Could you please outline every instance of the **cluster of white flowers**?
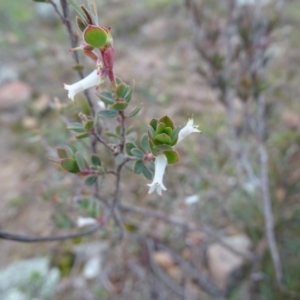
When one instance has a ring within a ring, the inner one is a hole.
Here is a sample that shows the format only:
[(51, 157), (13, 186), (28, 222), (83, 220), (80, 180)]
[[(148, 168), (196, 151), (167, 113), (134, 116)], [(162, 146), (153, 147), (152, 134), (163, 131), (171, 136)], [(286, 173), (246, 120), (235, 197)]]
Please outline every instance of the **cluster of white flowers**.
[[(163, 183), (163, 178), (167, 164), (167, 160), (166, 155), (162, 154), (158, 156), (157, 156), (155, 160), (155, 172), (154, 176), (153, 181), (152, 183), (147, 185), (150, 187), (148, 194), (152, 194), (155, 190), (161, 197), (162, 195), (162, 190), (167, 190), (164, 184)], [(190, 118), (187, 123), (185, 127), (184, 127), (179, 131), (177, 144), (183, 140), (185, 138), (192, 133), (200, 133), (200, 130), (198, 129), (198, 125), (194, 125), (194, 122), (192, 118)]]
[[(75, 95), (89, 88), (99, 85), (104, 78), (100, 77), (97, 70), (95, 70), (83, 79), (71, 85), (64, 84), (64, 88), (68, 91), (68, 97), (74, 101)], [(150, 194), (156, 191), (161, 197), (162, 191), (168, 190), (163, 183), (163, 177), (168, 163), (165, 155), (161, 154), (156, 157), (155, 162), (155, 172), (152, 184), (147, 184), (150, 188), (148, 193)], [(192, 133), (200, 133), (200, 130), (198, 129), (198, 125), (194, 125), (193, 118), (190, 118), (187, 123), (185, 127), (184, 127), (179, 131), (177, 144), (185, 138)]]

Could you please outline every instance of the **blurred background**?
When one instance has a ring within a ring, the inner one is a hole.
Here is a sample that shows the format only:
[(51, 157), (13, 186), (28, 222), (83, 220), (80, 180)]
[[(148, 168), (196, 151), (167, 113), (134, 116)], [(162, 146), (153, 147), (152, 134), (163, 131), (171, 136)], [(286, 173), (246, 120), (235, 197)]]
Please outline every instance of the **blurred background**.
[[(129, 171), (124, 171), (122, 185), (122, 202), (158, 210), (187, 224), (198, 226), (206, 230), (187, 231), (161, 221), (127, 214), (124, 223), (127, 236), (120, 242), (114, 225), (91, 236), (68, 241), (31, 244), (0, 240), (0, 298), (4, 300), (62, 299), (67, 300), (128, 299), (300, 299), (300, 103), (299, 99), (300, 91), (300, 4), (299, 0), (286, 1), (282, 8), (279, 20), (267, 35), (268, 61), (262, 65), (264, 87), (258, 90), (266, 100), (266, 134), (264, 141), (269, 157), (268, 166), (269, 184), (274, 216), (274, 229), (283, 269), (283, 289), (278, 286), (264, 231), (264, 215), (260, 196), (241, 170), (236, 172), (238, 162), (233, 150), (235, 146), (228, 123), (228, 111), (220, 96), (220, 84), (212, 83), (217, 69), (210, 68), (205, 54), (215, 47), (225, 48), (219, 35), (226, 26), (228, 16), (223, 1), (137, 0), (118, 1), (97, 0), (100, 24), (111, 27), (116, 55), (115, 73), (128, 83), (135, 79), (134, 107), (143, 102), (143, 108), (139, 116), (127, 122), (136, 128), (139, 136), (147, 131), (147, 125), (153, 117), (159, 118), (167, 114), (179, 125), (185, 125), (188, 116), (194, 115), (195, 124), (199, 124), (202, 135), (192, 135), (178, 146), (180, 161), (177, 165), (168, 167), (164, 182), (168, 189), (161, 199), (156, 195), (148, 195), (147, 180)], [(83, 185), (83, 179), (66, 173), (48, 158), (56, 157), (55, 148), (75, 141), (65, 126), (65, 117), (74, 122), (85, 104), (84, 94), (78, 96), (77, 105), (71, 102), (62, 86), (77, 81), (68, 33), (50, 4), (16, 0), (0, 2), (0, 226), (0, 230), (23, 234), (45, 236), (69, 232), (76, 228), (77, 216), (89, 215), (91, 190)], [(243, 0), (236, 3), (246, 21), (255, 6), (253, 1)], [(263, 12), (271, 21), (279, 1), (261, 1)], [(108, 175), (100, 189), (103, 196), (109, 195), (112, 184)], [(86, 75), (93, 70), (93, 64), (79, 53)], [(235, 253), (221, 246), (216, 237), (220, 237), (240, 253)], [(253, 170), (259, 173), (260, 164), (255, 156), (250, 158)], [(238, 113), (233, 125), (238, 132), (242, 122)], [(196, 46), (202, 39), (206, 49)], [(89, 93), (97, 104), (97, 99), (91, 89)], [(237, 94), (241, 100), (245, 99), (244, 94)], [(244, 106), (237, 104), (237, 112)], [(252, 142), (250, 153), (256, 147)], [(74, 21), (75, 12), (70, 7)], [(235, 61), (231, 70), (235, 72)], [(215, 38), (208, 34), (217, 34)]]

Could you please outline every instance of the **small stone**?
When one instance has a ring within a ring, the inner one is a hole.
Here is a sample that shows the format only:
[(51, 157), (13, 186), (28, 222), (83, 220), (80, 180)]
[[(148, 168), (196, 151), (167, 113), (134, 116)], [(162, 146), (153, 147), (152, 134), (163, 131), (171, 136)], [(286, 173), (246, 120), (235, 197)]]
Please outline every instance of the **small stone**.
[[(208, 266), (210, 272), (215, 281), (216, 285), (223, 291), (227, 291), (235, 279), (235, 275), (237, 275), (246, 261), (243, 257), (237, 255), (220, 244), (218, 243), (214, 243), (209, 246), (207, 250)], [(237, 251), (243, 254), (248, 255), (251, 247), (251, 241), (247, 236), (243, 235), (237, 235), (224, 238), (223, 237), (223, 241)]]
[(156, 264), (165, 269), (167, 269), (175, 265), (173, 258), (170, 253), (163, 251), (158, 251), (153, 254), (153, 259)]
[(15, 82), (11, 82), (4, 85), (0, 88), (0, 111), (7, 110), (14, 110), (19, 107), (17, 106), (22, 106), (30, 100), (32, 93), (32, 88), (27, 84), (21, 81), (13, 81)]
[(171, 278), (177, 282), (179, 284), (181, 284), (183, 280), (184, 276), (182, 269), (178, 266), (175, 265), (167, 269), (167, 272)]

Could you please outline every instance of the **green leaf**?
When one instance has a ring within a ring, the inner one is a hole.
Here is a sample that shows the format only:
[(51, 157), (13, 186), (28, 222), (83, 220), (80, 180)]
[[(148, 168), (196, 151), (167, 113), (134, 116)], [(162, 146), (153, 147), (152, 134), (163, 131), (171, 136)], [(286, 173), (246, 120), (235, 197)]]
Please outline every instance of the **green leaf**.
[(160, 134), (164, 132), (164, 128), (167, 126), (163, 123), (161, 122), (159, 122), (156, 129), (155, 134), (156, 135)]
[(112, 106), (115, 110), (120, 111), (121, 111), (125, 110), (128, 105), (128, 103), (124, 101), (116, 101)]
[(164, 144), (170, 145), (171, 143), (171, 138), (167, 135), (164, 133), (156, 135), (154, 140), (159, 143)]
[(123, 98), (124, 98), (124, 99), (128, 104), (131, 100), (132, 96), (132, 89), (129, 85), (127, 89), (127, 90)]
[(90, 186), (94, 184), (97, 180), (97, 176), (93, 176), (95, 175), (91, 176), (90, 176), (85, 179), (84, 184), (88, 186)]
[(175, 151), (165, 151), (164, 154), (166, 157), (168, 161), (168, 164), (173, 164), (177, 162), (178, 162), (179, 158), (179, 156), (177, 152)]
[(87, 169), (87, 164), (84, 158), (80, 152), (76, 152), (75, 155), (75, 159), (78, 166), (81, 172), (82, 171), (83, 171)]
[(91, 157), (91, 161), (93, 165), (97, 166), (101, 166), (101, 161), (99, 157), (95, 154), (92, 154)]
[(60, 163), (63, 169), (64, 169), (72, 173), (77, 173), (81, 170), (78, 167), (78, 166), (75, 160), (70, 158), (64, 158), (66, 159), (62, 159)]
[(148, 134), (149, 138), (153, 140), (155, 136), (155, 131), (151, 125), (148, 125)]
[(106, 45), (107, 39), (107, 33), (103, 28), (96, 26), (92, 25), (88, 25), (85, 30), (83, 34), (84, 38), (84, 41), (91, 46), (97, 48), (102, 48)]
[(154, 130), (155, 131), (157, 127), (158, 121), (157, 119), (152, 119), (149, 124)]
[(56, 149), (57, 153), (57, 154), (60, 159), (67, 158), (68, 158), (68, 154), (65, 148), (58, 148)]
[(130, 142), (125, 144), (125, 148), (126, 154), (132, 156), (130, 155), (134, 155), (131, 153), (132, 148), (133, 149), (138, 147), (133, 143)]
[(77, 139), (81, 139), (85, 138), (89, 136), (89, 133), (85, 132), (83, 133), (81, 133), (75, 136)]
[(67, 129), (77, 132), (83, 132), (85, 131), (84, 127), (82, 123), (74, 122), (75, 123), (70, 123), (67, 127)]
[(67, 145), (63, 147), (66, 151), (67, 155), (67, 157), (71, 157), (70, 158), (74, 156), (74, 154), (77, 150), (72, 148), (74, 147), (70, 145), (71, 146), (67, 146)]
[(116, 94), (118, 98), (124, 99), (124, 98), (127, 93), (128, 88), (130, 88), (129, 86), (124, 83), (121, 83), (117, 86), (116, 90)]
[(172, 129), (172, 131), (175, 127), (173, 121), (167, 116), (162, 117), (160, 120), (159, 118), (159, 122), (161, 122), (165, 124), (167, 128), (168, 127), (171, 127)]
[(135, 157), (142, 158), (144, 157), (144, 153), (139, 149), (138, 148), (134, 148), (130, 150), (132, 151), (131, 152)]
[(146, 152), (150, 152), (149, 139), (147, 134), (144, 134), (141, 141), (141, 145), (142, 149)]
[(151, 171), (145, 166), (144, 167), (142, 171), (142, 173), (146, 179), (151, 180), (152, 180), (153, 176)]
[(129, 118), (130, 116), (130, 118), (135, 116), (141, 111), (143, 104), (141, 104), (137, 106), (128, 116)]
[(77, 148), (72, 144), (68, 145), (70, 146), (66, 146), (64, 147), (68, 150), (69, 148), (70, 152), (71, 154), (72, 152), (71, 156), (75, 156), (73, 155), (77, 152)]
[(81, 32), (83, 32), (87, 26), (85, 22), (81, 20), (81, 18), (77, 16), (76, 17), (76, 22), (78, 27)]
[(134, 173), (139, 174), (141, 174), (145, 166), (142, 160), (137, 160), (134, 164), (133, 169)]
[(181, 130), (181, 127), (177, 126), (179, 127), (176, 127), (173, 131), (171, 135), (171, 145), (173, 146), (177, 143), (179, 131)]
[(70, 3), (74, 8), (79, 15), (82, 21), (83, 19), (87, 26), (86, 17), (84, 13), (80, 7), (75, 1), (76, 0), (69, 0)]
[(85, 124), (84, 126), (85, 130), (91, 130), (94, 126), (94, 120), (88, 120)]
[(105, 117), (109, 118), (113, 118), (117, 116), (118, 114), (119, 113), (115, 110), (103, 110), (99, 112), (99, 115)]
[(155, 146), (155, 145), (151, 139), (149, 139), (149, 143), (150, 149), (153, 155), (156, 156), (159, 154), (159, 150), (158, 152)]
[(115, 101), (115, 100), (110, 92), (100, 92), (102, 93), (96, 95), (101, 99), (99, 100), (101, 100), (107, 105), (112, 105)]
[(123, 82), (121, 78), (117, 76), (116, 77), (116, 81), (117, 85), (121, 84)]
[(166, 127), (163, 129), (163, 133), (164, 133), (171, 137), (172, 133), (172, 129), (170, 127)]
[(157, 145), (156, 144), (155, 149), (161, 152), (168, 151), (173, 151), (173, 150), (172, 146), (171, 146), (164, 144), (160, 144), (162, 145)]

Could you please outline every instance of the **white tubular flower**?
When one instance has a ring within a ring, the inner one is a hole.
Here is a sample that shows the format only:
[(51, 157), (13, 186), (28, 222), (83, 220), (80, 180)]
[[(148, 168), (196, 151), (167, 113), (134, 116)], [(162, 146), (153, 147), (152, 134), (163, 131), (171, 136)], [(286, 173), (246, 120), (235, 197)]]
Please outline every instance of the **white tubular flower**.
[(83, 79), (71, 85), (64, 84), (64, 89), (68, 90), (68, 97), (72, 100), (74, 101), (74, 96), (80, 92), (84, 91), (84, 90), (92, 87), (97, 86), (101, 83), (101, 80), (103, 80), (99, 75), (97, 70), (95, 70)]
[(80, 228), (85, 227), (90, 225), (94, 225), (97, 224), (97, 220), (93, 218), (90, 218), (78, 217), (76, 224), (78, 225), (76, 226)]
[(194, 125), (194, 123), (193, 118), (189, 118), (189, 119), (185, 127), (184, 127), (179, 131), (177, 144), (183, 140), (186, 137), (192, 133), (196, 132), (200, 133), (202, 132), (198, 129), (198, 125)]
[(167, 164), (168, 164), (166, 156), (162, 154), (162, 155), (157, 156), (155, 160), (155, 171), (154, 178), (152, 183), (147, 185), (150, 187), (148, 194), (150, 194), (154, 192), (155, 190), (161, 197), (162, 195), (162, 190), (166, 191), (168, 189), (164, 186), (163, 182), (163, 178)]

